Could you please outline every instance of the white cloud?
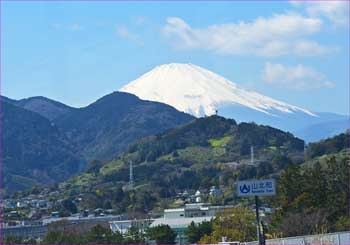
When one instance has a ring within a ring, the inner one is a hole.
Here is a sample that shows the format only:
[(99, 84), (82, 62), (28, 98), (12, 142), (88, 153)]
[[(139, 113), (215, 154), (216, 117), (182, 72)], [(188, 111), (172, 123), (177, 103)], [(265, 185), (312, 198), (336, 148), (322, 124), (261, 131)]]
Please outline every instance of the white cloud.
[(126, 26), (122, 25), (118, 26), (117, 26), (116, 30), (116, 34), (120, 37), (128, 40), (134, 43), (139, 45), (143, 45), (143, 43), (139, 36), (136, 34), (130, 31)]
[(291, 2), (294, 6), (299, 7), (304, 7), (309, 16), (314, 17), (321, 17), (327, 19), (331, 22), (338, 26), (343, 26), (348, 25), (349, 21), (349, 2), (347, 1), (327, 0), (329, 1), (320, 1), (298, 2)]
[(166, 23), (162, 31), (171, 41), (174, 46), (178, 48), (203, 49), (222, 54), (250, 54), (260, 56), (271, 57), (291, 54), (303, 56), (324, 54), (332, 51), (333, 49), (313, 41), (307, 40), (304, 38), (319, 32), (323, 23), (319, 18), (305, 17), (295, 13), (288, 14), (277, 14), (268, 18), (260, 17), (250, 22), (239, 21), (239, 22), (208, 26), (204, 28), (193, 28), (181, 18), (175, 17), (167, 18)]
[(68, 27), (69, 30), (73, 31), (77, 31), (82, 29), (82, 26), (81, 25), (77, 23), (72, 23), (74, 24), (70, 24)]
[(308, 90), (324, 88), (332, 88), (336, 85), (327, 79), (323, 74), (309, 67), (299, 64), (295, 66), (286, 66), (282, 64), (278, 64), (272, 63), (267, 62), (262, 73), (263, 80), (267, 83), (273, 85), (283, 88), (297, 90)]
[(294, 51), (297, 55), (302, 56), (308, 56), (323, 55), (325, 54), (338, 52), (340, 50), (336, 47), (332, 46), (325, 46), (313, 41), (304, 40), (300, 40), (296, 42), (294, 46)]

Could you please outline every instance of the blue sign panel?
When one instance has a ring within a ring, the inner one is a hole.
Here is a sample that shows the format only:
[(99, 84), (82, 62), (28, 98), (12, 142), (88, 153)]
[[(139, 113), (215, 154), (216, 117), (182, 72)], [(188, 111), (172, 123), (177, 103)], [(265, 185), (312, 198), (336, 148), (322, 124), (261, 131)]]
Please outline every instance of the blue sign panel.
[(244, 197), (247, 196), (271, 196), (276, 194), (275, 184), (275, 180), (271, 179), (266, 179), (268, 180), (256, 180), (242, 181), (238, 181), (237, 186), (237, 192), (238, 196)]

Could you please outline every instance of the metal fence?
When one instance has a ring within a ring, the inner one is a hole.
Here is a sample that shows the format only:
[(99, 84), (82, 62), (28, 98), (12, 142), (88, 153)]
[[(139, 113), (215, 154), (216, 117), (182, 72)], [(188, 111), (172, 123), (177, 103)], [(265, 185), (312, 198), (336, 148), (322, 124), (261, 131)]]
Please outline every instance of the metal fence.
[(1, 230), (2, 234), (2, 238), (6, 239), (6, 238), (10, 237), (23, 238), (42, 238), (46, 235), (47, 231), (47, 226), (41, 225), (36, 225), (34, 226), (21, 226), (2, 228)]
[[(349, 245), (350, 243), (350, 231), (346, 231), (344, 232), (330, 233), (326, 234), (310, 235), (304, 236), (290, 237), (274, 239), (270, 239), (266, 240), (266, 245)], [(258, 241), (253, 241), (255, 242), (250, 242), (242, 243), (240, 244), (249, 245), (258, 245)]]

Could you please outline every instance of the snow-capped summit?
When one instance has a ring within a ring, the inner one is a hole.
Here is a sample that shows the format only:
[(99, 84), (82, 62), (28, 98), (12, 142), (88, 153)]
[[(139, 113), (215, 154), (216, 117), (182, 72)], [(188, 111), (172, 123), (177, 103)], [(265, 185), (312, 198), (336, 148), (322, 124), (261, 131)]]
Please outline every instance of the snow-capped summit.
[(349, 122), (349, 118), (345, 116), (328, 113), (324, 113), (318, 112), (317, 115), (303, 108), (288, 104), (252, 91), (248, 90), (225, 78), (213, 72), (198, 66), (191, 64), (187, 64), (172, 63), (158, 66), (140, 77), (121, 88), (120, 91), (131, 93), (142, 99), (147, 100), (161, 102), (172, 106), (181, 111), (186, 112), (198, 117), (202, 116), (215, 114), (218, 109), (218, 115), (234, 119), (238, 122), (252, 122), (272, 126), (287, 131), (291, 132), (297, 136), (308, 141), (314, 141), (344, 132), (348, 128)]
[(211, 115), (215, 113), (217, 109), (229, 106), (239, 106), (257, 111), (267, 115), (273, 115), (281, 113), (291, 114), (297, 112), (311, 116), (315, 116), (313, 113), (305, 109), (282, 102), (252, 91), (247, 90), (219, 75), (196, 65), (190, 64), (171, 63), (158, 66), (140, 77), (121, 88), (120, 91), (131, 93), (136, 95), (141, 99), (160, 102), (168, 104), (181, 111), (186, 112), (198, 117), (206, 115)]

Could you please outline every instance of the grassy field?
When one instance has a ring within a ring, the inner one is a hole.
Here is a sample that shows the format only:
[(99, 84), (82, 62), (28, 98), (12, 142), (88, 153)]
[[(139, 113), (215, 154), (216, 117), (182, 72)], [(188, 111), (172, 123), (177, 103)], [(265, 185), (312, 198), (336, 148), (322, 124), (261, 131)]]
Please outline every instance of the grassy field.
[(226, 146), (226, 144), (233, 138), (230, 136), (226, 136), (218, 139), (210, 139), (209, 142), (210, 143), (212, 147), (222, 147)]

